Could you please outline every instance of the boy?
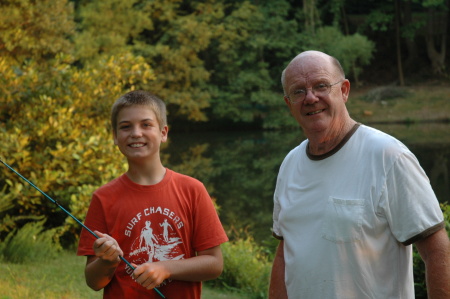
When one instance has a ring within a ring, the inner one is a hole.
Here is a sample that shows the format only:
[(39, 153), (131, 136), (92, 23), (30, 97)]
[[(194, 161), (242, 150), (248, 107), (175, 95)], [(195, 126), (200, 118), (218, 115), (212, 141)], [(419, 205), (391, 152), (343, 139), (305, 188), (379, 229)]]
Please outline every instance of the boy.
[[(175, 172), (163, 166), (160, 159), (160, 144), (167, 141), (168, 131), (165, 103), (154, 95), (145, 91), (132, 91), (119, 98), (112, 107), (111, 118), (114, 142), (128, 161), (128, 171), (124, 174), (95, 191), (84, 223), (99, 236), (98, 240), (84, 229), (81, 234), (77, 255), (87, 255), (85, 274), (87, 285), (95, 290), (104, 289), (104, 298), (161, 298), (153, 288), (157, 288), (167, 298), (200, 299), (201, 281), (217, 278), (222, 272), (223, 262), (220, 244), (228, 240), (209, 196), (203, 184), (195, 179)], [(134, 271), (118, 257), (123, 257), (135, 267)]]

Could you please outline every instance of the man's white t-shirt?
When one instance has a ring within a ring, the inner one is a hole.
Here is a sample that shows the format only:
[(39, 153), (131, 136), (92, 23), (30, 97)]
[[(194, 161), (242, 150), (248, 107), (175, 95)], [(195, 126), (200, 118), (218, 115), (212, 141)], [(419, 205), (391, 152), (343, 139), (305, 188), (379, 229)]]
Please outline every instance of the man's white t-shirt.
[(307, 154), (308, 140), (304, 141), (287, 155), (280, 168), (274, 197), (273, 234), (284, 240), (285, 280), (289, 298), (383, 298), (414, 298), (411, 243), (442, 228), (444, 224), (438, 201), (430, 185), (429, 180), (413, 154), (398, 140), (380, 131), (360, 124), (347, 137), (337, 149), (327, 155), (313, 156)]

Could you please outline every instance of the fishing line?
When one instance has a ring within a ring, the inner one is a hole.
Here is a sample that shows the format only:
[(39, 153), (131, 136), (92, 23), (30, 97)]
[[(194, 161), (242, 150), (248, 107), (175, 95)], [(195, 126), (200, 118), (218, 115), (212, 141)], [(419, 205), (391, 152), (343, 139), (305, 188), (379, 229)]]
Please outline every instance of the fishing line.
[[(99, 236), (96, 234), (85, 225), (68, 211), (62, 206), (60, 205), (58, 201), (53, 199), (35, 185), (30, 181), (23, 176), (9, 165), (2, 160), (0, 158), (0, 162), (1, 162), (12, 171), (29, 184), (33, 187), (48, 199), (73, 219), (90, 233), (96, 238), (99, 239)], [(131, 269), (135, 270), (135, 267), (130, 264), (124, 257), (120, 256), (118, 257), (127, 264)], [(157, 288), (153, 288), (158, 294), (161, 298), (166, 298)]]

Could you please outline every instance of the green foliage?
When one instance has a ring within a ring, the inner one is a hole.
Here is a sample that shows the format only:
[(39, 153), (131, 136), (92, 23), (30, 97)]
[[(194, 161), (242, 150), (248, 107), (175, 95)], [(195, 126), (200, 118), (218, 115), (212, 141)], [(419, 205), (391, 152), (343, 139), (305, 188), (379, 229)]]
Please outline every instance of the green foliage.
[[(295, 120), (290, 116), (282, 97), (280, 79), (281, 71), (295, 54), (312, 47), (326, 51), (340, 59), (347, 72), (357, 80), (370, 60), (374, 45), (360, 34), (344, 36), (336, 28), (318, 26), (326, 23), (324, 16), (331, 13), (330, 19), (336, 27), (340, 19), (337, 15), (346, 5), (342, 0), (335, 0), (322, 7), (309, 7), (317, 12), (308, 24), (314, 27), (315, 36), (305, 34), (305, 17), (302, 13), (302, 3), (289, 1), (201, 1), (161, 0), (149, 1), (127, 0), (87, 1), (41, 0), (1, 1), (0, 32), (0, 138), (2, 144), (2, 159), (71, 211), (78, 218), (83, 219), (93, 190), (122, 173), (126, 166), (119, 152), (114, 150), (108, 123), (110, 105), (118, 96), (131, 89), (145, 88), (159, 95), (168, 103), (169, 120), (218, 121), (222, 123), (251, 123), (263, 128), (297, 127)], [(12, 172), (2, 171), (0, 175), (0, 240), (24, 222), (47, 217), (47, 228), (64, 226), (58, 233), (75, 239), (80, 229), (77, 224)], [(238, 155), (224, 151), (208, 160), (202, 154), (209, 151), (207, 144), (187, 151), (178, 167), (180, 171), (206, 177), (207, 171), (215, 174), (215, 160), (234, 159), (240, 163), (245, 159), (253, 159), (252, 153), (244, 148)], [(238, 172), (246, 178), (242, 184), (251, 191), (261, 189), (267, 193), (272, 192), (271, 174), (263, 173), (264, 188), (250, 178), (267, 164), (275, 165), (276, 159), (265, 153), (264, 158), (256, 159), (250, 170), (231, 164), (222, 170), (231, 181)], [(206, 183), (216, 198), (223, 186), (212, 189), (216, 176)], [(232, 218), (233, 206), (223, 206), (222, 214)], [(420, 1), (423, 6), (443, 4), (443, 1)], [(258, 203), (253, 199), (242, 208), (258, 208)], [(380, 9), (393, 3), (382, 1), (380, 5), (371, 3)], [(319, 5), (318, 1), (308, 1), (312, 5)], [(270, 220), (265, 217), (261, 221), (265, 223)]]
[(66, 0), (42, 0), (38, 1), (30, 0), (23, 0), (21, 1), (0, 1), (0, 8), (1, 12), (0, 17), (0, 53), (2, 57), (8, 57), (20, 63), (25, 60), (32, 59), (40, 61), (44, 61), (61, 53), (70, 53), (73, 47), (68, 37), (74, 33), (75, 25), (73, 18), (73, 4)]
[[(72, 66), (70, 57), (62, 55), (44, 65), (31, 61), (21, 66), (8, 59), (0, 57), (0, 69), (2, 84), (3, 99), (0, 103), (0, 137), (5, 155), (2, 159), (69, 210), (78, 218), (84, 218), (94, 189), (122, 173), (124, 168), (124, 163), (119, 153), (114, 148), (108, 122), (110, 106), (117, 97), (128, 89), (132, 89), (154, 78), (152, 71), (142, 58), (123, 52), (120, 56), (100, 57), (96, 63), (87, 63), (83, 70)], [(10, 171), (2, 171), (0, 178), (0, 201), (6, 204), (0, 213), (0, 218), (4, 220), (1, 227), (3, 232), (9, 231), (17, 225), (19, 218), (7, 215), (48, 216), (49, 220), (46, 225), (50, 227), (65, 226), (65, 231), (75, 236), (80, 229), (77, 224), (30, 186)]]
[(344, 36), (336, 27), (323, 27), (318, 29), (314, 38), (310, 39), (309, 43), (311, 48), (325, 52), (337, 58), (340, 62), (345, 72), (355, 80), (358, 85), (359, 82), (359, 77), (362, 72), (363, 67), (369, 64), (375, 48), (375, 44), (363, 36), (357, 33), (352, 35)]
[[(244, 2), (223, 19), (223, 33), (219, 39), (218, 47), (214, 49), (217, 53), (218, 64), (213, 67), (218, 68), (222, 71), (213, 74), (212, 82), (217, 84), (217, 93), (213, 100), (213, 113), (220, 117), (230, 118), (236, 121), (253, 121), (255, 112), (254, 101), (251, 97), (253, 92), (260, 90), (267, 80), (267, 72), (264, 71), (265, 67), (261, 59), (261, 51), (264, 45), (265, 41), (259, 37), (257, 31), (262, 23), (263, 17), (262, 13), (253, 5), (248, 2)], [(243, 52), (248, 52), (245, 56), (239, 54)], [(223, 82), (221, 87), (219, 82)], [(253, 22), (249, 21), (251, 18)]]
[[(286, 63), (298, 50), (296, 43), (298, 39), (296, 20), (286, 20), (290, 7), (288, 1), (278, 1), (276, 5), (269, 1), (265, 1), (257, 6), (248, 1), (225, 4), (221, 1), (154, 1), (150, 2), (126, 1), (120, 6), (115, 4), (118, 0), (108, 0), (101, 3), (81, 1), (77, 14), (80, 21), (80, 31), (76, 39), (77, 58), (84, 60), (95, 60), (99, 53), (112, 55), (119, 49), (126, 49), (144, 57), (155, 71), (156, 79), (143, 86), (164, 99), (167, 103), (170, 117), (192, 121), (204, 121), (217, 118), (239, 122), (260, 122), (264, 128), (274, 128), (287, 125), (296, 125), (292, 120), (277, 112), (284, 112), (285, 105), (281, 93), (272, 90), (280, 90), (279, 80), (274, 81), (271, 74), (279, 78), (282, 69)], [(120, 24), (120, 29), (110, 30)], [(280, 35), (280, 30), (286, 34)]]
[(371, 12), (367, 19), (367, 22), (373, 31), (380, 31), (384, 32), (390, 29), (392, 25), (394, 17), (393, 12), (387, 13), (386, 14), (386, 10), (382, 9), (378, 10), (375, 10)]
[[(409, 2), (407, 1), (400, 1), (400, 14), (402, 14), (402, 23), (400, 28), (402, 37), (406, 38), (413, 41), (416, 35), (423, 34), (422, 29), (427, 25), (428, 19), (427, 21), (428, 16), (425, 12), (429, 9), (436, 9), (442, 11), (446, 11), (448, 8), (445, 0), (414, 0), (410, 2), (417, 4), (415, 7), (415, 11), (413, 20), (406, 20), (405, 15), (412, 12), (407, 12), (408, 9), (411, 10), (410, 4), (402, 4), (402, 2)], [(361, 27), (367, 26), (373, 31), (386, 32), (393, 29), (394, 25), (395, 17), (394, 5), (392, 3), (380, 1), (376, 6), (376, 8), (371, 11), (365, 19), (365, 25)], [(418, 11), (419, 7), (423, 7), (423, 11)]]
[(344, 11), (345, 7), (345, 0), (333, 0), (335, 1), (330, 1), (327, 3), (330, 7), (329, 10), (333, 17), (332, 27), (338, 27), (343, 20), (343, 15), (342, 11)]
[(447, 5), (448, 2), (445, 0), (413, 0), (413, 2), (422, 4), (422, 6), (426, 8), (433, 7), (443, 9), (447, 9), (446, 5)]
[(61, 248), (59, 244), (54, 237), (55, 233), (54, 229), (44, 231), (44, 221), (26, 223), (21, 229), (10, 232), (4, 241), (0, 245), (0, 255), (5, 260), (12, 263), (24, 263), (34, 261), (39, 261), (43, 262), (48, 261), (55, 257)]
[(427, 298), (427, 292), (425, 278), (425, 265), (423, 261), (420, 256), (420, 255), (415, 246), (413, 248), (413, 266), (414, 284), (415, 294), (417, 298)]
[(221, 24), (224, 6), (220, 1), (194, 1), (183, 3), (177, 0), (167, 1), (160, 0), (151, 2), (149, 6), (149, 16), (153, 23), (153, 28), (145, 31), (134, 42), (134, 51), (145, 58), (152, 66), (156, 75), (156, 79), (145, 86), (146, 89), (150, 90), (164, 99), (167, 104), (170, 117), (175, 118), (187, 119), (193, 121), (203, 121), (207, 120), (204, 110), (210, 106), (211, 95), (208, 84), (211, 73), (205, 69), (205, 62), (200, 56), (208, 48), (213, 38), (224, 32)]
[(149, 2), (142, 4), (142, 1), (136, 0), (103, 0), (101, 1), (82, 1), (77, 10), (78, 26), (79, 31), (76, 35), (75, 39), (76, 51), (76, 57), (83, 61), (90, 60), (94, 60), (101, 54), (115, 55), (131, 48), (128, 43), (130, 39), (135, 38), (144, 30), (153, 29), (152, 20), (148, 18), (149, 10)]
[[(77, 1), (57, 0), (33, 1), (3, 1), (0, 7), (4, 13), (0, 17), (0, 52), (20, 64), (29, 59), (40, 63), (61, 54), (75, 54), (71, 63), (83, 67), (89, 62), (93, 62), (112, 56), (119, 57), (125, 52), (144, 57), (155, 72), (156, 78), (139, 87), (153, 91), (167, 102), (171, 118), (196, 122), (222, 120), (223, 122), (252, 123), (266, 129), (297, 126), (293, 119), (285, 116), (286, 108), (282, 97), (279, 79), (281, 71), (295, 54), (312, 47), (331, 52), (342, 61), (347, 72), (359, 83), (362, 67), (369, 64), (374, 46), (360, 33), (343, 37), (339, 30), (331, 33), (324, 25), (331, 25), (336, 29), (348, 23), (344, 11), (355, 3), (338, 0), (323, 2), (315, 1), (294, 2), (285, 0), (275, 1), (222, 1), (216, 0), (202, 1), (160, 0), (150, 1), (128, 0)], [(350, 8), (367, 7), (373, 8), (363, 21), (371, 31), (392, 30), (394, 6), (391, 1), (381, 1)], [(416, 7), (424, 10), (414, 16), (414, 22), (406, 22), (401, 29), (401, 35), (412, 40), (426, 22), (423, 13), (429, 8), (442, 10), (444, 0), (415, 0)]]
[(267, 298), (271, 267), (271, 263), (264, 253), (264, 249), (256, 244), (252, 238), (250, 237), (244, 239), (240, 239), (226, 243), (222, 245), (222, 251), (224, 259), (224, 270), (221, 276), (217, 279), (216, 283), (231, 289), (237, 289), (241, 292), (246, 293), (252, 298)]
[[(268, 129), (286, 126), (295, 126), (293, 119), (286, 116), (286, 107), (282, 96), (280, 79), (282, 70), (292, 58), (300, 49), (298, 45), (299, 38), (297, 21), (287, 19), (290, 7), (287, 1), (279, 1), (275, 4), (270, 1), (264, 1), (258, 6), (246, 1), (235, 6), (235, 10), (225, 16), (223, 21), (224, 33), (218, 38), (218, 42), (211, 47), (212, 53), (217, 53), (217, 61), (209, 66), (212, 70), (211, 83), (216, 86), (212, 102), (212, 116), (227, 119), (236, 122), (261, 122), (263, 127)], [(220, 68), (219, 72), (213, 71)]]
[(443, 211), (445, 223), (446, 224), (446, 228), (447, 232), (449, 235), (450, 237), (450, 204), (448, 203), (442, 203), (441, 206), (442, 211)]
[(210, 95), (206, 89), (206, 82), (210, 75), (204, 68), (199, 53), (207, 47), (212, 36), (218, 33), (214, 29), (220, 18), (220, 11), (214, 2), (202, 4), (196, 1), (191, 5), (187, 4), (186, 8), (181, 6), (181, 1), (177, 0), (167, 1), (149, 1), (145, 2), (134, 0), (123, 1), (113, 0), (107, 1), (81, 1), (77, 14), (80, 20), (79, 26), (80, 30), (75, 39), (77, 57), (84, 61), (95, 61), (99, 54), (106, 55), (114, 55), (118, 52), (131, 51), (146, 58), (147, 62), (151, 64), (157, 75), (154, 81), (141, 87), (149, 90), (163, 98), (169, 106), (170, 114), (176, 117), (184, 116), (192, 120), (206, 120), (203, 109), (209, 106)]
[[(227, 133), (220, 134), (224, 137), (216, 138), (217, 133), (205, 134), (180, 134), (172, 135), (169, 148), (165, 152), (171, 156), (168, 166), (200, 179), (207, 187), (212, 197), (216, 198), (220, 207), (220, 217), (226, 223), (232, 224), (238, 228), (246, 228), (256, 240), (263, 240), (272, 235), (270, 229), (272, 222), (273, 195), (278, 169), (285, 155), (302, 140), (305, 138), (299, 130), (281, 133), (276, 131), (246, 133), (247, 137), (243, 138), (243, 132)], [(197, 147), (188, 146), (196, 139)], [(204, 150), (199, 157), (199, 149)], [(191, 147), (197, 149), (194, 153)], [(180, 168), (181, 161), (184, 166)], [(180, 158), (175, 159), (179, 154)]]

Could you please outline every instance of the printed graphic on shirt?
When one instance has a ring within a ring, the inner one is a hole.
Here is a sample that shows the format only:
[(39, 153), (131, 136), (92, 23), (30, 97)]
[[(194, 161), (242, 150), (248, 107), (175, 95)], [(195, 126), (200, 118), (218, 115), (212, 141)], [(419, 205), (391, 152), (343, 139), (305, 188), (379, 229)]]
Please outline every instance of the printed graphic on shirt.
[[(154, 207), (149, 207), (137, 213), (127, 224), (124, 233), (126, 237), (131, 238), (130, 242), (125, 242), (130, 245), (128, 258), (131, 263), (138, 265), (150, 262), (154, 262), (170, 260), (180, 260), (185, 258), (184, 245), (181, 236), (181, 232), (184, 228), (184, 224), (182, 220), (175, 211), (159, 206)], [(131, 278), (133, 270), (126, 265), (124, 269), (125, 275)], [(160, 287), (172, 281), (169, 279), (163, 282)]]
[(182, 245), (183, 241), (178, 233), (178, 229), (184, 229), (183, 223), (176, 213), (167, 208), (157, 207), (145, 208), (142, 212), (137, 213), (135, 217), (129, 222), (126, 228), (125, 235), (135, 239), (132, 241), (129, 255), (133, 262), (139, 265), (148, 262), (185, 259), (185, 254), (182, 250)]

